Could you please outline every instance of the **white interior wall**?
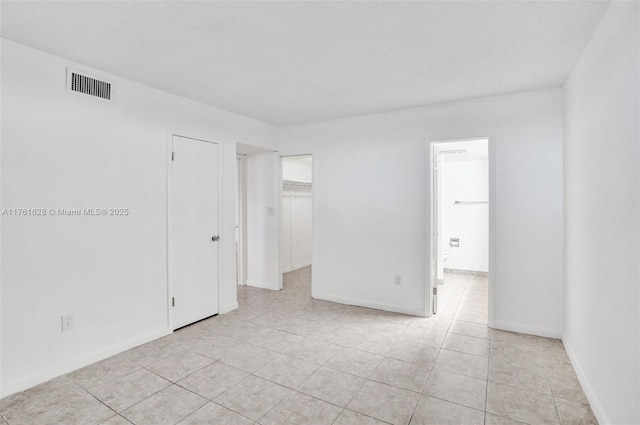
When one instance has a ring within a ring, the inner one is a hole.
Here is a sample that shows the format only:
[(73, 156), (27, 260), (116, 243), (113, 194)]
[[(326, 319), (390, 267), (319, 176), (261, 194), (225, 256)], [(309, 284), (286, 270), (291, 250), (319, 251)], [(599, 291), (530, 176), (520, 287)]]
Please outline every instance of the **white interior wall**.
[(246, 159), (246, 190), (247, 212), (246, 222), (247, 234), (247, 285), (275, 290), (280, 290), (279, 250), (280, 184), (280, 158), (276, 152), (269, 152), (249, 155)]
[[(488, 201), (489, 171), (487, 160), (460, 161), (450, 161), (444, 160), (443, 168), (443, 250), (448, 252), (448, 258), (443, 268), (451, 269), (487, 272), (489, 259), (489, 204), (455, 204), (455, 201)], [(450, 247), (450, 240), (452, 238), (459, 238), (460, 247)]]
[[(282, 199), (280, 239), (280, 267), (283, 272), (294, 270), (311, 264), (312, 248), (312, 188), (298, 187), (285, 184), (282, 191)], [(310, 156), (298, 157), (282, 157), (282, 168), (283, 180), (289, 180), (305, 182), (312, 182), (312, 166)]]
[(564, 343), (599, 422), (605, 424), (640, 424), (640, 205), (640, 59), (639, 2), (613, 2), (565, 85), (565, 142), (564, 155), (565, 207), (565, 298)]
[[(65, 93), (66, 66), (83, 69), (81, 65), (2, 39), (2, 208), (129, 208), (131, 213), (125, 217), (58, 217), (2, 216), (1, 325), (1, 396), (6, 395), (168, 333), (167, 253), (167, 229), (166, 206), (168, 149), (171, 133), (220, 143), (220, 176), (222, 183), (220, 202), (220, 312), (236, 308), (234, 215), (235, 211), (235, 142), (241, 140), (255, 145), (273, 148), (275, 132), (272, 126), (204, 105), (113, 76), (106, 76), (115, 82), (114, 102), (109, 103)], [(72, 313), (76, 322), (74, 331), (60, 333), (60, 316)]]
[[(426, 225), (430, 220), (426, 205), (429, 183), (426, 142), (489, 137), (494, 169), (496, 227), (495, 232), (495, 265), (491, 266), (493, 283), (492, 324), (500, 328), (559, 337), (562, 329), (562, 89), (551, 89), (452, 103), (396, 112), (368, 115), (318, 123), (279, 128), (279, 148), (281, 155), (312, 153), (314, 161), (314, 238), (313, 297), (415, 314), (425, 314), (429, 250), (426, 241)], [(402, 275), (401, 286), (394, 285), (394, 275)]]

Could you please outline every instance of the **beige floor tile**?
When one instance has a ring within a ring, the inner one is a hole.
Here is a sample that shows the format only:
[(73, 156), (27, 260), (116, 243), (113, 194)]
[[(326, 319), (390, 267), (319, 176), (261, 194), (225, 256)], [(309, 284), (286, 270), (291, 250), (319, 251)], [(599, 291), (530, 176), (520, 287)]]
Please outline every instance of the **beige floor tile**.
[(454, 317), (454, 320), (465, 321), (477, 323), (486, 325), (488, 321), (488, 313), (484, 312), (470, 311), (458, 310)]
[(270, 410), (284, 398), (293, 393), (290, 389), (255, 376), (250, 376), (215, 399), (215, 402), (231, 410), (256, 421)]
[(81, 387), (88, 389), (93, 386), (125, 376), (140, 369), (140, 366), (126, 359), (126, 356), (113, 356), (70, 373), (66, 375)]
[(523, 425), (524, 423), (522, 422), (499, 416), (490, 413), (486, 413), (485, 418), (485, 425)]
[(548, 380), (551, 390), (554, 397), (584, 404), (588, 404), (588, 401), (584, 392), (577, 378), (571, 377), (559, 377), (552, 375), (548, 376)]
[(223, 351), (220, 347), (220, 345), (225, 343), (223, 341), (219, 341), (217, 337), (212, 337), (209, 339), (197, 339), (190, 341), (186, 340), (183, 344), (183, 347), (198, 354), (209, 358), (213, 360), (219, 360), (222, 356)]
[(303, 336), (309, 336), (311, 335), (322, 326), (322, 324), (314, 321), (305, 320), (299, 317), (295, 317), (284, 323), (276, 327), (276, 329), (287, 332)]
[(207, 400), (189, 391), (175, 385), (172, 385), (126, 410), (121, 414), (128, 420), (135, 424), (173, 425), (185, 417), (198, 409), (208, 402)]
[[(433, 367), (413, 423), (438, 421), (438, 411), (451, 411), (442, 423), (470, 415), (465, 421), (472, 423), (478, 419), (473, 408), (483, 410), (483, 394), (489, 384), (489, 413), (485, 414), (486, 425), (512, 425), (523, 423), (558, 423), (558, 416), (563, 424), (595, 423), (562, 341), (489, 329), (486, 324), (487, 278), (445, 273), (445, 283), (439, 286), (439, 313), (428, 319), (311, 299), (310, 266), (285, 274), (283, 291), (272, 291), (244, 286), (238, 288), (239, 310), (200, 322), (151, 342), (0, 401), (0, 423), (37, 425), (41, 423), (118, 425), (126, 421), (89, 394), (87, 390), (117, 409), (139, 417), (142, 422), (155, 425), (156, 414), (172, 423), (190, 415), (183, 423), (249, 424), (248, 413), (256, 421), (279, 404), (269, 420), (284, 422), (290, 420), (306, 422), (302, 400), (315, 400), (311, 405), (358, 408), (360, 413), (345, 409), (335, 421), (336, 425), (406, 422), (416, 407), (420, 394), (403, 388), (420, 391), (426, 371)], [(177, 378), (189, 373), (174, 386), (163, 380), (140, 366)], [(296, 392), (277, 381), (309, 396), (290, 397)], [(225, 408), (209, 402), (210, 398), (226, 404)], [(491, 362), (486, 358), (488, 343)], [(369, 377), (370, 381), (353, 373)]]
[(381, 355), (387, 355), (393, 345), (394, 345), (398, 338), (394, 336), (393, 337), (387, 336), (381, 336), (375, 333), (375, 331), (369, 331), (360, 338), (353, 339), (346, 344), (347, 347), (353, 348), (359, 350)]
[(296, 392), (284, 399), (259, 420), (262, 425), (299, 425), (303, 424), (316, 425), (331, 425), (341, 412), (341, 408), (301, 393)]
[(400, 341), (430, 345), (437, 347), (441, 347), (447, 333), (417, 326), (409, 326), (400, 337)]
[(117, 415), (115, 415), (106, 421), (100, 424), (101, 425), (130, 425), (132, 424), (121, 416)]
[(3, 417), (12, 425), (78, 424), (89, 425), (99, 424), (114, 415), (113, 411), (97, 400), (66, 377), (60, 377), (46, 383), (21, 393), (16, 394), (3, 400), (0, 411)]
[(598, 422), (589, 406), (584, 404), (560, 399), (555, 399), (561, 425), (597, 425)]
[(421, 327), (443, 332), (447, 332), (451, 324), (452, 320), (450, 318), (440, 317), (436, 315), (427, 318), (414, 318), (412, 322), (411, 321), (411, 326)]
[(491, 329), (485, 325), (476, 323), (453, 320), (449, 329), (449, 333), (457, 334), (479, 338), (487, 339), (491, 340)]
[(320, 327), (309, 337), (341, 346), (345, 346), (351, 342), (351, 341), (359, 339), (361, 335), (334, 324), (321, 324)]
[(232, 367), (219, 362), (216, 362), (201, 369), (183, 379), (178, 382), (179, 385), (208, 399), (214, 399), (228, 389), (234, 386), (247, 377), (249, 373)]
[(443, 344), (443, 348), (455, 351), (465, 352), (466, 353), (484, 356), (488, 356), (490, 349), (490, 341), (484, 339), (450, 333), (447, 336)]
[(345, 409), (334, 423), (334, 425), (386, 425), (389, 423), (372, 418), (368, 416)]
[(548, 395), (552, 395), (548, 382), (545, 369), (536, 367), (529, 364), (523, 364), (496, 356), (492, 356), (489, 362), (489, 379), (490, 381), (514, 386)]
[(419, 394), (384, 384), (371, 381), (367, 381), (360, 391), (348, 405), (348, 409), (397, 425), (404, 425), (408, 424), (414, 409), (420, 397)]
[(359, 377), (325, 367), (319, 369), (297, 388), (304, 393), (336, 405), (343, 407), (347, 405), (361, 388), (365, 382), (364, 378)]
[(142, 366), (146, 366), (156, 362), (161, 359), (184, 350), (184, 348), (179, 345), (173, 343), (166, 338), (162, 338), (134, 348), (123, 353), (117, 356)]
[(318, 369), (319, 365), (284, 355), (267, 364), (253, 374), (268, 380), (290, 388), (296, 388)]
[(490, 381), (488, 385), (487, 404), (487, 412), (531, 424), (558, 424), (558, 417), (553, 398), (539, 393), (507, 385), (499, 384)]
[(215, 403), (210, 402), (205, 405), (179, 422), (179, 425), (253, 425), (255, 422)]
[(340, 346), (311, 338), (305, 338), (300, 344), (290, 347), (283, 351), (284, 354), (317, 364), (322, 365), (340, 349)]
[(173, 382), (176, 382), (196, 371), (214, 362), (214, 360), (191, 351), (185, 350), (185, 351), (178, 353), (160, 360), (157, 362), (152, 364), (147, 367), (150, 371), (155, 373)]
[(429, 345), (417, 344), (400, 341), (393, 345), (389, 352), (387, 353), (387, 357), (393, 358), (413, 363), (427, 367), (432, 367), (435, 362), (439, 352), (439, 348)]
[(390, 358), (385, 358), (372, 373), (369, 379), (412, 391), (419, 392), (423, 389), (430, 372), (430, 368), (403, 361)]
[(487, 379), (488, 365), (488, 359), (487, 357), (443, 349), (441, 349), (435, 364), (433, 368), (461, 374), (482, 379)]
[(326, 362), (326, 366), (338, 370), (366, 378), (370, 376), (371, 374), (383, 359), (383, 356), (349, 348), (342, 348)]
[(171, 382), (145, 369), (141, 369), (137, 371), (118, 379), (100, 385), (92, 386), (90, 392), (99, 400), (117, 412), (121, 412), (135, 404), (171, 385)]
[(250, 320), (250, 322), (263, 326), (274, 328), (284, 324), (292, 319), (293, 317), (273, 312), (267, 312)]
[(265, 365), (283, 356), (281, 354), (250, 344), (244, 342), (238, 341), (237, 344), (227, 347), (223, 347), (223, 355), (220, 360), (220, 362), (239, 369), (252, 373), (256, 371)]
[(416, 408), (410, 423), (414, 425), (484, 425), (484, 412), (439, 399), (427, 396), (422, 396)]
[(463, 405), (476, 409), (484, 411), (485, 407), (487, 381), (485, 380), (439, 370), (435, 369), (431, 374), (423, 393), (430, 396)]
[(279, 330), (277, 329), (256, 339), (251, 344), (270, 350), (282, 353), (289, 349), (298, 345), (304, 341), (305, 337), (300, 335)]
[(512, 332), (499, 330), (495, 330), (492, 334), (492, 341), (499, 342), (504, 342), (515, 345), (521, 345), (534, 348), (539, 348), (539, 337), (535, 336)]

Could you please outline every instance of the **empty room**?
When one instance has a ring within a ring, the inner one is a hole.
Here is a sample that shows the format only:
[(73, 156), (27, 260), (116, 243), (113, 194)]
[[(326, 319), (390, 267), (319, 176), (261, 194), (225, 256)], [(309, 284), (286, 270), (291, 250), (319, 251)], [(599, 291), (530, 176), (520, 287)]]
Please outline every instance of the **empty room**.
[(640, 424), (640, 1), (2, 1), (0, 10), (0, 425), (385, 425)]

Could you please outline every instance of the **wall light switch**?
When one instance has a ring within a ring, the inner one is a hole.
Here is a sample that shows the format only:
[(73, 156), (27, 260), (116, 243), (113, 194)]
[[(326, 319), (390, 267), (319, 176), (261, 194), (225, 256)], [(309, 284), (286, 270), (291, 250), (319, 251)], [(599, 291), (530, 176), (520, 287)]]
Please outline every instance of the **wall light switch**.
[(274, 216), (274, 207), (270, 206), (268, 207), (267, 208), (267, 215), (270, 216)]

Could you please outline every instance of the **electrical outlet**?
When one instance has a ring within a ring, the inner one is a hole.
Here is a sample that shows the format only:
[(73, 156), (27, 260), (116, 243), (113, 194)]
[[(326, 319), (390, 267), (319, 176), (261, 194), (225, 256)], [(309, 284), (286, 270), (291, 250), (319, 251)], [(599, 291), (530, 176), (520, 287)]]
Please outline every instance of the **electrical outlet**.
[(274, 207), (270, 206), (268, 207), (267, 208), (267, 215), (270, 216), (274, 216)]
[(64, 332), (69, 331), (74, 329), (74, 322), (73, 315), (67, 315), (61, 317), (61, 328), (62, 332)]
[(395, 275), (395, 279), (394, 281), (395, 285), (401, 285), (402, 281), (402, 276), (400, 275)]

